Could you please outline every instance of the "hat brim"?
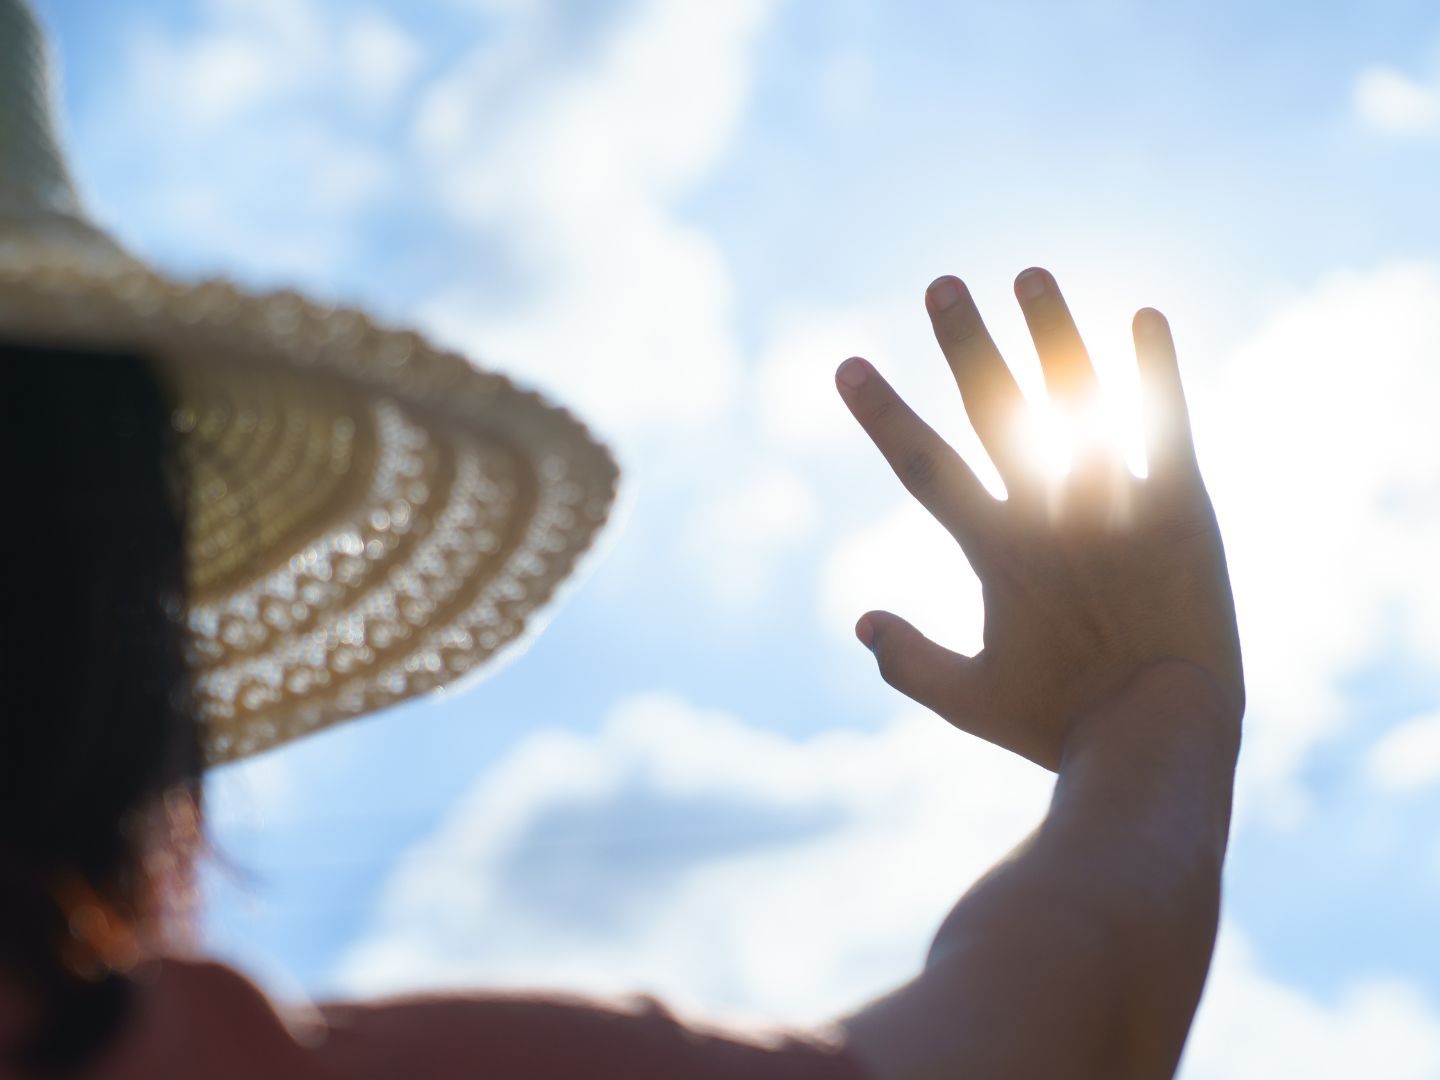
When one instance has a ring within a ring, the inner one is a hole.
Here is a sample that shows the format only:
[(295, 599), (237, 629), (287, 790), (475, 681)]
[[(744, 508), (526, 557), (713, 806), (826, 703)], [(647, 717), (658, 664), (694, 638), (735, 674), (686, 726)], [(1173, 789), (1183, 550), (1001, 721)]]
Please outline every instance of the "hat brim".
[(33, 248), (24, 258), (0, 258), (0, 335), (32, 343), (127, 348), (153, 361), (179, 402), (174, 419), (189, 472), (189, 622), (209, 758), (215, 765), (259, 753), (304, 735), (464, 681), (523, 633), (592, 543), (614, 504), (619, 472), (611, 453), (572, 415), (412, 333), (384, 329), (357, 311), (321, 306), (291, 292), (252, 296), (223, 281), (174, 282), (129, 259), (72, 259)]

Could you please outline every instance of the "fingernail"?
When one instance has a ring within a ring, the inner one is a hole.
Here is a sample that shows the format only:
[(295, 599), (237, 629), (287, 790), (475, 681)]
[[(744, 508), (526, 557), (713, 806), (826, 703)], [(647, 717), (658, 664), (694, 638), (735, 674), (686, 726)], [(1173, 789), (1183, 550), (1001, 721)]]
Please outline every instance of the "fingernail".
[(1043, 295), (1046, 290), (1046, 276), (1042, 270), (1032, 268), (1023, 272), (1017, 279), (1017, 291), (1021, 298), (1033, 300)]
[(952, 307), (960, 298), (961, 292), (958, 280), (952, 276), (947, 275), (936, 279), (929, 287), (927, 292), (933, 306), (938, 311), (943, 311)]
[(1164, 323), (1164, 318), (1162, 314), (1153, 308), (1146, 308), (1138, 312), (1135, 320), (1135, 324), (1140, 334), (1148, 338), (1159, 337)]
[(856, 389), (864, 385), (870, 376), (872, 369), (868, 362), (858, 357), (852, 357), (841, 364), (837, 371), (837, 378), (845, 386), (852, 389)]
[(856, 636), (865, 646), (873, 651), (874, 633), (874, 626), (868, 616), (862, 616), (857, 623), (855, 629)]

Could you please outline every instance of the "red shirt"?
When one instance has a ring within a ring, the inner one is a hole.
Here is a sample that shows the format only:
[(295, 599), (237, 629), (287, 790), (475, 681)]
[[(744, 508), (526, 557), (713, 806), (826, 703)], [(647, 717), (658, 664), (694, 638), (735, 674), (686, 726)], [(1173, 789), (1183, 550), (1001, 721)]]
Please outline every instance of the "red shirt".
[(680, 1021), (652, 998), (639, 997), (606, 1003), (561, 995), (487, 993), (419, 996), (383, 1001), (327, 1005), (284, 1018), (253, 983), (221, 964), (166, 961), (139, 995), (134, 1018), (85, 1080), (157, 1080), (204, 1077), (208, 1080), (321, 1080), (594, 1080), (611, 1077), (633, 1080), (744, 1078), (748, 1080), (865, 1080), (836, 1037), (818, 1033), (726, 1029)]

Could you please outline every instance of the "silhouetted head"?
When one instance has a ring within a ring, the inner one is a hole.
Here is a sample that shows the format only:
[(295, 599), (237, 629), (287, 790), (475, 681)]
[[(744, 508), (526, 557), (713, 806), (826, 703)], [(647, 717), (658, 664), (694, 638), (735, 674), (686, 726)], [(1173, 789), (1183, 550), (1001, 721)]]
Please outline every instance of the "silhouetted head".
[(24, 1044), (0, 1049), (48, 1071), (62, 1071), (102, 1044), (124, 1015), (128, 984), (123, 974), (132, 941), (143, 946), (168, 936), (190, 877), (203, 757), (197, 713), (185, 660), (184, 478), (170, 423), (171, 405), (145, 363), (134, 357), (0, 345), (4, 365), (0, 394), (0, 528), (5, 529), (4, 696), (0, 709), (0, 975), (33, 1010)]

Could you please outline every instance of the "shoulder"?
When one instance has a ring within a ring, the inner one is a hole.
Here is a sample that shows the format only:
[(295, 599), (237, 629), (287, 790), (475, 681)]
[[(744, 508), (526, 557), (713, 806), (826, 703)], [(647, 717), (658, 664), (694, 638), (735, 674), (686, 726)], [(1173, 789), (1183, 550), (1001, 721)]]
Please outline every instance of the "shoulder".
[(93, 1073), (95, 1080), (151, 1080), (159, 1076), (205, 1075), (218, 1080), (259, 1075), (306, 1080), (316, 1073), (311, 1053), (263, 991), (243, 974), (218, 962), (168, 959), (148, 966), (135, 976), (135, 1008), (126, 1028)]
[(589, 1080), (598, 1075), (626, 1076), (627, 1080), (721, 1080), (743, 1075), (748, 1080), (864, 1080), (836, 1033), (746, 1026), (737, 1028), (680, 1019), (656, 998), (640, 995), (601, 1000), (560, 993), (493, 992), (430, 994), (292, 1008), (277, 1007), (256, 984), (232, 968), (213, 962), (165, 961), (139, 982), (141, 1003), (133, 1025), (92, 1080), (152, 1080), (156, 1077), (205, 1075), (211, 1080), (263, 1076), (278, 1080), (344, 1077), (348, 1080), (464, 1080), (482, 1076), (489, 1080)]
[(754, 1028), (734, 1029), (682, 1021), (656, 999), (642, 995), (602, 1001), (554, 993), (478, 993), (421, 995), (377, 1001), (321, 1005), (328, 1035), (316, 1051), (328, 1071), (357, 1078), (405, 1075), (416, 1080), (449, 1080), (482, 1074), (493, 1080), (576, 1080), (601, 1075), (624, 1075), (630, 1080), (683, 1076), (699, 1079), (744, 1076), (752, 1080), (860, 1080), (861, 1075), (842, 1049), (838, 1036)]

